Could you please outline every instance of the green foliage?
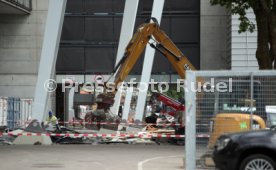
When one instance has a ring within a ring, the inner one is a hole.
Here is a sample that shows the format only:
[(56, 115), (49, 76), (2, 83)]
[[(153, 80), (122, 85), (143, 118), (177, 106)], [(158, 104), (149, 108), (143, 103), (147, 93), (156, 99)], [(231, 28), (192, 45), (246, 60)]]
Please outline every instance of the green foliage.
[[(169, 87), (168, 91), (164, 92), (159, 91), (159, 90), (157, 86), (154, 86), (154, 92), (158, 91), (160, 93), (162, 93), (168, 96), (177, 100), (185, 98), (184, 97), (184, 89), (182, 88), (181, 87), (179, 92), (177, 89), (177, 85), (173, 84), (170, 84)], [(149, 88), (148, 93), (148, 95), (151, 95), (152, 93), (151, 88)]]
[[(226, 7), (232, 14), (240, 15), (239, 16), (240, 23), (239, 28), (239, 33), (245, 32), (248, 31), (253, 32), (255, 29), (255, 24), (249, 20), (247, 16), (246, 15), (246, 11), (250, 8), (254, 9), (255, 10), (261, 8), (259, 0), (210, 0), (211, 5), (218, 5)], [(269, 1), (271, 0), (267, 0), (265, 1)]]
[(182, 88), (181, 87), (179, 93), (177, 90), (177, 86), (171, 85), (168, 91), (163, 94), (167, 94), (166, 95), (177, 100), (184, 98), (184, 89)]

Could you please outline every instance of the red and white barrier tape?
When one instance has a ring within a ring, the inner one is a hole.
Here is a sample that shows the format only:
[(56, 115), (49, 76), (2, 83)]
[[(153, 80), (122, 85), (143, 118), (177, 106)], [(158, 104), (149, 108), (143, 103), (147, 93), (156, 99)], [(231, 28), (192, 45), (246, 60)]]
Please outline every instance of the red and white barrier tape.
[[(135, 123), (131, 122), (93, 122), (77, 121), (73, 121), (65, 122), (59, 121), (59, 124), (63, 124), (78, 125), (76, 124), (85, 125), (119, 125), (132, 126), (136, 125), (137, 126), (141, 126), (154, 125), (162, 127), (175, 126), (183, 126), (182, 124), (178, 123), (149, 123), (139, 122)], [(21, 123), (22, 124), (29, 123), (32, 121), (28, 120), (29, 121), (17, 120), (18, 121), (7, 120), (7, 122)], [(209, 126), (209, 124), (197, 124), (197, 126)]]
[[(0, 133), (0, 136), (44, 136), (63, 137), (100, 137), (113, 138), (117, 137), (124, 138), (185, 138), (185, 135), (181, 135), (163, 134), (82, 134), (60, 133), (31, 133), (27, 132), (19, 133), (10, 132), (6, 133)], [(196, 137), (201, 138), (207, 138), (211, 136), (207, 134), (198, 134), (200, 135), (196, 135)]]
[(59, 122), (60, 124), (64, 123), (65, 124), (87, 124), (102, 125), (130, 125), (145, 126), (150, 125), (165, 126), (181, 126), (181, 124), (177, 123), (137, 123), (121, 122), (116, 123), (118, 122)]
[[(65, 122), (59, 121), (59, 124), (69, 124), (73, 125), (75, 124), (88, 125), (92, 125), (90, 124), (95, 125), (124, 125), (128, 126), (132, 125), (141, 126), (153, 125), (162, 126), (181, 126), (181, 124), (177, 123), (138, 123), (122, 122), (93, 122), (77, 121), (73, 121)], [(32, 121), (24, 121), (26, 122), (19, 120), (15, 121), (9, 120), (6, 121), (9, 122), (19, 123), (23, 124), (25, 123), (29, 123)]]

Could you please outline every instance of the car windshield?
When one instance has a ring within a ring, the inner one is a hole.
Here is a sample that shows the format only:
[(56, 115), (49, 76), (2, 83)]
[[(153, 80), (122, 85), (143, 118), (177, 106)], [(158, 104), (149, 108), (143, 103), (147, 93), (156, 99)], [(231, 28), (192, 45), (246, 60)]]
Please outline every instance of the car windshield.
[(276, 126), (276, 113), (272, 113), (268, 114), (270, 116), (268, 117), (270, 122), (270, 126)]

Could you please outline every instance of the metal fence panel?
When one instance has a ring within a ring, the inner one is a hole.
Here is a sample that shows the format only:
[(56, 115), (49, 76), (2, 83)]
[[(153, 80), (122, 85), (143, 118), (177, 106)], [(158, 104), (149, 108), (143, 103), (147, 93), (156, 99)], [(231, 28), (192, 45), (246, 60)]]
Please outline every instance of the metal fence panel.
[(8, 99), (8, 111), (7, 109), (8, 113), (7, 117), (8, 121), (7, 119), (8, 123), (8, 128), (10, 129), (14, 129), (15, 127), (15, 122), (16, 124), (13, 110), (13, 99), (14, 98), (10, 97)]
[[(210, 154), (218, 137), (223, 134), (226, 133), (260, 129), (268, 127), (276, 124), (275, 116), (267, 112), (268, 109), (276, 115), (274, 110), (269, 108), (276, 107), (276, 71), (264, 71), (250, 72), (244, 71), (240, 72), (230, 71), (188, 71), (186, 75), (187, 77), (187, 89), (185, 89), (185, 96), (187, 109), (186, 114), (186, 169), (191, 169), (196, 165), (197, 169), (201, 166), (202, 159), (206, 154)], [(198, 82), (194, 86), (193, 83), (196, 78)], [(201, 161), (195, 161), (196, 159)]]
[(20, 98), (14, 98), (13, 101), (13, 108), (14, 120), (15, 124), (14, 128), (19, 128), (20, 126)]
[(23, 127), (31, 117), (32, 115), (32, 99), (23, 99), (11, 97), (0, 97), (0, 126), (6, 127), (11, 130), (21, 127)]
[(19, 127), (20, 115), (20, 99), (18, 98), (9, 97), (8, 100), (8, 116), (7, 114), (8, 128), (10, 129), (14, 129)]

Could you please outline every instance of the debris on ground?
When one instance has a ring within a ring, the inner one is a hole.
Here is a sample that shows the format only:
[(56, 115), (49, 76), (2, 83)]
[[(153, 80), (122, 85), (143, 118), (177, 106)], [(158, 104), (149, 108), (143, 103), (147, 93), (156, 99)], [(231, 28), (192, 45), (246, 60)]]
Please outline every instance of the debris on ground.
[(1, 137), (0, 138), (0, 145), (12, 145), (12, 141), (15, 140), (10, 137), (11, 138), (9, 138), (5, 136), (6, 137), (3, 136)]
[[(91, 145), (104, 144), (120, 143), (131, 144), (159, 144), (164, 143), (177, 144), (179, 139), (172, 138), (168, 138), (156, 137), (162, 135), (175, 135), (175, 130), (170, 127), (151, 126), (153, 125), (142, 126), (140, 122), (139, 126), (134, 124), (135, 125), (122, 126), (123, 131), (112, 130), (103, 128), (99, 131), (83, 129), (78, 130), (62, 126), (57, 130), (51, 131), (49, 130), (44, 133), (57, 134), (106, 134), (102, 136), (93, 137), (89, 137), (80, 135), (63, 136), (55, 135), (50, 136), (51, 140), (52, 140), (53, 144), (93, 144)], [(9, 132), (15, 133), (15, 135), (4, 136), (0, 136), (0, 145), (10, 145), (17, 138), (16, 134), (20, 134), (27, 132), (22, 129), (17, 129)], [(38, 142), (33, 145), (40, 145)], [(118, 134), (116, 135), (108, 135), (109, 134)], [(126, 136), (120, 134), (122, 133)]]
[(205, 154), (200, 157), (200, 159), (196, 160), (196, 164), (198, 168), (204, 169), (208, 169), (216, 167), (215, 166), (215, 164), (213, 160), (212, 155), (213, 151), (212, 150), (208, 150)]
[[(1, 136), (0, 134), (0, 145), (12, 145), (12, 144), (16, 137), (14, 136)], [(3, 131), (5, 132), (9, 130), (7, 129), (5, 130)], [(2, 131), (1, 131), (2, 133), (4, 132)]]
[(155, 142), (148, 138), (132, 137), (121, 137), (115, 136), (117, 137), (109, 138), (103, 138), (103, 139), (102, 143), (109, 144), (114, 143), (118, 143), (133, 144), (155, 144)]

